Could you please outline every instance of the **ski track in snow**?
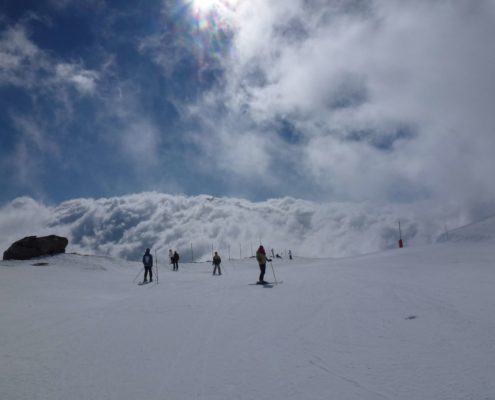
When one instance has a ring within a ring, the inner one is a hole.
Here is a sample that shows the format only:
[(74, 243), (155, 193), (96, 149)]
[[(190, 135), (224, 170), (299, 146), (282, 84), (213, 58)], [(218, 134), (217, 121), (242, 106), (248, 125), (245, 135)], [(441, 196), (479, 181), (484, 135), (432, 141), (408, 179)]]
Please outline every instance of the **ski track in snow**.
[[(353, 258), (325, 260), (278, 260), (273, 262), (277, 276), (285, 284), (266, 287), (250, 285), (260, 274), (255, 260), (223, 261), (222, 276), (212, 276), (211, 264), (181, 264), (178, 272), (171, 271), (168, 265), (159, 266), (159, 282), (140, 287), (133, 281), (142, 265), (109, 258), (79, 256), (67, 254), (45, 259), (47, 266), (33, 266), (34, 261), (2, 261), (0, 267), (0, 397), (7, 400), (58, 399), (107, 399), (111, 400), (160, 399), (254, 399), (259, 400), (290, 399), (419, 399), (495, 399), (495, 319), (494, 315), (495, 253), (493, 243), (457, 243), (404, 249)], [(274, 278), (269, 268), (266, 277)]]

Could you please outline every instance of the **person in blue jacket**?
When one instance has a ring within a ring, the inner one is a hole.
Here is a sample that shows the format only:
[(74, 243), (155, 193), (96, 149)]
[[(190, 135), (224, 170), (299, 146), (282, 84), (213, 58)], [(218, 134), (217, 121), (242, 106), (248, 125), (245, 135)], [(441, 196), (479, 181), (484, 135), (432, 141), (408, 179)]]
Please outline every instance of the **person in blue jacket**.
[(144, 279), (143, 283), (147, 283), (147, 277), (149, 273), (149, 279), (151, 283), (153, 280), (152, 270), (153, 264), (153, 258), (151, 254), (150, 255), (150, 250), (151, 249), (147, 248), (144, 255), (142, 260), (144, 267), (145, 272), (144, 273)]

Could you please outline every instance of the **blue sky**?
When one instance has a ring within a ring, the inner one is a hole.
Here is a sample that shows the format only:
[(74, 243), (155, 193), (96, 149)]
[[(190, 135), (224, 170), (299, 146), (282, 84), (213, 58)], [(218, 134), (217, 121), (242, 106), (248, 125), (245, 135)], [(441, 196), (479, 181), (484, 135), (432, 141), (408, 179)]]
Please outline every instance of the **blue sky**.
[(79, 1), (71, 0), (19, 1), (9, 0), (0, 3), (0, 203), (25, 195), (51, 203), (79, 197), (106, 197), (153, 190), (170, 194), (232, 196), (256, 200), (287, 196), (323, 201), (374, 201), (404, 203), (433, 199), (440, 202), (454, 199), (476, 207), (493, 205), (495, 190), (489, 175), (494, 169), (495, 52), (490, 42), (495, 33), (495, 6), (492, 0), (473, 2), (461, 0), (418, 1), (294, 0), (290, 1), (200, 0), (165, 0), (129, 2), (102, 0)]

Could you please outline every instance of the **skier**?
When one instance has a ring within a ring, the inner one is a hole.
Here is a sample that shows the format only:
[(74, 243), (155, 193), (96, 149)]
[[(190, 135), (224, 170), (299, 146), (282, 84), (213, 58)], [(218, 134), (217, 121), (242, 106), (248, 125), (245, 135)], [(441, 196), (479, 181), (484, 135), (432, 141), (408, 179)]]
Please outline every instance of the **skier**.
[(265, 284), (268, 282), (264, 281), (264, 277), (266, 269), (266, 262), (268, 261), (272, 261), (266, 257), (266, 253), (264, 247), (260, 245), (256, 253), (256, 258), (258, 262), (260, 269), (260, 274), (258, 284)]
[(170, 263), (173, 264), (173, 254), (172, 249), (169, 249), (169, 253)]
[(291, 250), (289, 250), (289, 259), (292, 260), (293, 259), (292, 256)]
[(178, 255), (177, 251), (174, 251), (172, 259), (173, 267), (173, 269), (174, 271), (178, 271), (179, 265), (178, 263), (179, 259), (179, 253)]
[(151, 249), (147, 248), (144, 255), (142, 260), (144, 267), (145, 272), (144, 273), (144, 278), (143, 283), (147, 283), (147, 277), (149, 273), (150, 282), (154, 281), (153, 280), (152, 273), (153, 262), (153, 258), (151, 254), (150, 255), (150, 250)]
[(221, 259), (217, 252), (215, 252), (212, 262), (212, 265), (214, 265), (213, 275), (216, 275), (217, 268), (218, 270), (218, 275), (222, 275), (220, 266), (221, 262)]

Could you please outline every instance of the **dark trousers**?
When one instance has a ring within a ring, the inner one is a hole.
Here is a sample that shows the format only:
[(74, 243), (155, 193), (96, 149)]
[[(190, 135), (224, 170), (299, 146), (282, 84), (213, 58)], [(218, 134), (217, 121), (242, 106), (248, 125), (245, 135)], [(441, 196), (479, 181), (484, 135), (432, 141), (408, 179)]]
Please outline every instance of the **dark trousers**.
[(150, 266), (145, 266), (144, 269), (145, 269), (144, 276), (144, 281), (148, 280), (147, 279), (148, 273), (151, 282), (153, 277), (152, 274), (152, 267)]
[(221, 273), (220, 264), (214, 264), (213, 276), (214, 275), (215, 275), (218, 268), (218, 274), (221, 275)]
[(266, 263), (264, 264), (259, 264), (260, 269), (260, 273), (259, 280), (260, 282), (264, 281), (264, 277), (266, 269)]
[(173, 262), (173, 270), (176, 271), (178, 270), (179, 266), (179, 265), (177, 261)]

